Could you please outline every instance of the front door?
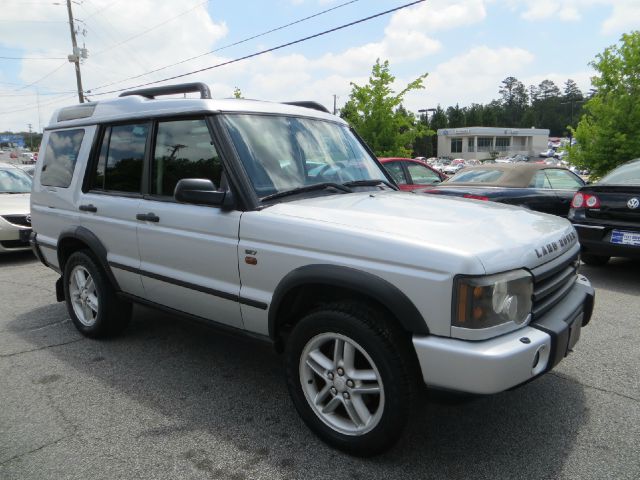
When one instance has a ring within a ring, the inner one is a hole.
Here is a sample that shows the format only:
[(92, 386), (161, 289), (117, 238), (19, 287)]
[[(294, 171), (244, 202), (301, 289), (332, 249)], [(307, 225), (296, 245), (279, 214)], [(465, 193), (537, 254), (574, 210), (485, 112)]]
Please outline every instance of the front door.
[(185, 178), (208, 178), (219, 188), (223, 179), (223, 167), (204, 118), (159, 121), (153, 136), (150, 159), (148, 195), (139, 203), (138, 237), (141, 261), (140, 267), (146, 299), (177, 310), (239, 328), (243, 327), (238, 300), (240, 285), (237, 252), (241, 211), (224, 211), (216, 207), (176, 203), (172, 195), (178, 180)]

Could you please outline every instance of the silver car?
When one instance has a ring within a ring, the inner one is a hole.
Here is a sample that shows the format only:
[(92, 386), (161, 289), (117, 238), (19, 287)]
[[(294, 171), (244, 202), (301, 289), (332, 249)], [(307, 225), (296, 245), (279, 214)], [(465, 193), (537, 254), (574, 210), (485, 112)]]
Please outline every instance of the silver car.
[(0, 164), (0, 253), (30, 249), (28, 237), (31, 231), (30, 203), (30, 195), (32, 183), (31, 177), (21, 169), (9, 164)]

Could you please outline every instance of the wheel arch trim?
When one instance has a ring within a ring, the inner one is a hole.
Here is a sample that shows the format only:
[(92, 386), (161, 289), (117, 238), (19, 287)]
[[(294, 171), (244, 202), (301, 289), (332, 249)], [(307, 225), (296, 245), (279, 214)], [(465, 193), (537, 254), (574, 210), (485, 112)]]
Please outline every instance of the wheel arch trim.
[(371, 273), (345, 266), (322, 264), (311, 264), (296, 269), (290, 272), (280, 281), (273, 294), (268, 313), (268, 324), (269, 336), (275, 340), (278, 334), (278, 312), (286, 296), (295, 288), (307, 285), (320, 284), (352, 290), (369, 297), (373, 298), (388, 309), (397, 319), (404, 329), (414, 334), (427, 335), (429, 331), (425, 320), (411, 300), (397, 287), (386, 280)]

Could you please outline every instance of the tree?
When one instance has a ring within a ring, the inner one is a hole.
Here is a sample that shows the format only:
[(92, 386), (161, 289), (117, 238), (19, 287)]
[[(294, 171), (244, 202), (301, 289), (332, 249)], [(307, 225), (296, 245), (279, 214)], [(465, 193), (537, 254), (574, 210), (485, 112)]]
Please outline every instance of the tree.
[(571, 79), (569, 79), (565, 82), (564, 93), (563, 97), (565, 101), (578, 101), (583, 100), (584, 97), (581, 91), (577, 85), (576, 82)]
[(425, 133), (426, 127), (416, 120), (412, 114), (408, 114), (401, 106), (403, 98), (408, 92), (424, 88), (423, 81), (427, 74), (422, 75), (407, 85), (403, 90), (396, 94), (391, 87), (396, 78), (389, 72), (389, 62), (385, 60), (382, 64), (379, 59), (374, 63), (368, 85), (360, 86), (351, 82), (352, 89), (349, 98), (341, 111), (341, 117), (347, 120), (358, 132), (368, 144), (377, 156), (411, 156), (412, 144), (416, 137)]
[(453, 128), (461, 127), (465, 126), (465, 120), (464, 111), (460, 108), (458, 104), (454, 107), (448, 107), (446, 113), (448, 120), (448, 125)]
[(575, 134), (578, 144), (570, 151), (570, 160), (581, 166), (589, 168), (594, 174), (599, 176), (624, 162), (640, 156), (640, 70), (640, 31), (634, 31), (621, 37), (619, 44), (608, 47), (590, 64), (597, 72), (591, 81), (596, 93), (584, 104), (584, 114), (579, 122)]
[(516, 78), (511, 76), (504, 79), (499, 89), (499, 92), (502, 98), (502, 111), (501, 120), (505, 126), (519, 126), (522, 117), (528, 105), (529, 99), (526, 87)]
[(242, 95), (242, 93), (239, 87), (236, 86), (234, 89), (233, 94), (234, 98), (239, 99), (245, 98)]

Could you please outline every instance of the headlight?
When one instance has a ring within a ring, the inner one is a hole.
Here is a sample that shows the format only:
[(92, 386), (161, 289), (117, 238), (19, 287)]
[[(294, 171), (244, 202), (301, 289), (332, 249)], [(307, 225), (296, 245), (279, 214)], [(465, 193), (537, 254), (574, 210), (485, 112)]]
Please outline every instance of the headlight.
[(460, 277), (455, 280), (455, 287), (454, 308), (452, 326), (468, 329), (484, 329), (510, 323), (514, 326), (520, 326), (528, 320), (532, 307), (533, 282), (531, 274), (523, 270), (517, 270), (501, 274), (473, 277)]

